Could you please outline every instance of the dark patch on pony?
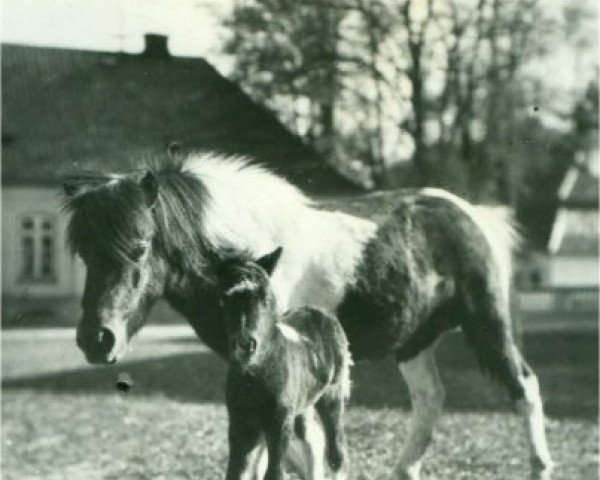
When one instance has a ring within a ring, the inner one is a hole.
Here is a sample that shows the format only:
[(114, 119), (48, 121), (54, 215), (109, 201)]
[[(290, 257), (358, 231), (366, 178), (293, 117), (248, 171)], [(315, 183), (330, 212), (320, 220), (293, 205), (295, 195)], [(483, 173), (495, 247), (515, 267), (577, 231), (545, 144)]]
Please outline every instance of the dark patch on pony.
[[(483, 233), (470, 217), (457, 206), (440, 197), (417, 195), (405, 197), (367, 246), (354, 285), (350, 286), (336, 311), (348, 336), (354, 358), (375, 357), (393, 353), (399, 361), (409, 360), (428, 347), (445, 331), (460, 326), (473, 348), (483, 370), (504, 381), (511, 376), (506, 370), (512, 344), (505, 333), (510, 330), (510, 315), (502, 306), (503, 299), (492, 251)], [(452, 287), (433, 297), (426, 287), (428, 274), (434, 274), (451, 283)]]
[(182, 161), (170, 158), (160, 163), (154, 161), (149, 164), (149, 171), (158, 186), (158, 195), (151, 209), (147, 206), (144, 189), (140, 183), (142, 175), (138, 173), (119, 176), (109, 176), (101, 174), (87, 174), (68, 177), (65, 184), (67, 196), (65, 208), (71, 215), (68, 230), (68, 243), (72, 252), (79, 252), (91, 246), (113, 262), (130, 262), (149, 228), (153, 236), (154, 246), (161, 250), (167, 260), (185, 271), (203, 277), (206, 273), (206, 267), (209, 263), (208, 256), (216, 254), (208, 243), (203, 229), (204, 207), (210, 199), (208, 191), (200, 178), (191, 172), (184, 170)]

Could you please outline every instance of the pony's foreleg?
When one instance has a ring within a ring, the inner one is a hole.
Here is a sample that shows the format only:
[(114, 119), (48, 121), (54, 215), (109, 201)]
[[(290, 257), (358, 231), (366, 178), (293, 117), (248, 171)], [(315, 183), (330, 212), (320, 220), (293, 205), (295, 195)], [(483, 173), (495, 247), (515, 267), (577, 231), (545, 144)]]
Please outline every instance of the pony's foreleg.
[(265, 441), (263, 437), (258, 444), (249, 455), (248, 466), (249, 480), (263, 480), (268, 463), (268, 455)]
[(399, 460), (392, 474), (391, 480), (419, 480), (420, 474), (421, 460), (432, 438), (433, 429), (442, 411), (445, 393), (435, 362), (433, 345), (420, 353), (414, 358), (400, 364), (400, 369), (410, 392), (412, 408), (412, 418), (410, 431)]
[(323, 426), (320, 420), (320, 416), (315, 414), (315, 410), (311, 407), (301, 418), (297, 419), (294, 429), (295, 433), (292, 437), (287, 454), (287, 459), (294, 471), (304, 480), (323, 480), (325, 477), (325, 461), (326, 439)]

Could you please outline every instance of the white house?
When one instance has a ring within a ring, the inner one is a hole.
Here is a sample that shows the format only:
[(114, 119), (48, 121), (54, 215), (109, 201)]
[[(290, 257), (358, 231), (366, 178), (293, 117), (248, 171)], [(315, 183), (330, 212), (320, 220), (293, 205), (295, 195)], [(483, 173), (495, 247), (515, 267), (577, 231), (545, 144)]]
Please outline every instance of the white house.
[(521, 303), (526, 309), (560, 311), (598, 311), (599, 263), (598, 161), (598, 152), (593, 142), (593, 148), (588, 152), (584, 160), (569, 168), (558, 190), (558, 206), (545, 251), (534, 252), (525, 264), (521, 285), (528, 287), (521, 295)]

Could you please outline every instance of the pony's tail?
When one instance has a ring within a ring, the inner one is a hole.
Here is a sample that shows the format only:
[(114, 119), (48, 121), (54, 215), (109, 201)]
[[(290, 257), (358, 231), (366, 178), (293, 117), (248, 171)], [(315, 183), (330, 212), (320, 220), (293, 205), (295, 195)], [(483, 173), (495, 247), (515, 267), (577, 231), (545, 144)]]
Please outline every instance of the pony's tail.
[(496, 268), (499, 275), (505, 301), (509, 301), (512, 274), (513, 256), (520, 246), (522, 241), (516, 224), (512, 215), (506, 209), (501, 207), (469, 205), (472, 217), (484, 235), (490, 247)]
[(506, 208), (495, 206), (474, 205), (447, 191), (434, 188), (426, 188), (420, 191), (424, 195), (442, 198), (452, 203), (466, 214), (480, 230), (489, 245), (506, 301), (509, 302), (510, 284), (512, 273), (512, 260), (514, 252), (521, 245), (521, 238), (516, 224), (511, 214)]

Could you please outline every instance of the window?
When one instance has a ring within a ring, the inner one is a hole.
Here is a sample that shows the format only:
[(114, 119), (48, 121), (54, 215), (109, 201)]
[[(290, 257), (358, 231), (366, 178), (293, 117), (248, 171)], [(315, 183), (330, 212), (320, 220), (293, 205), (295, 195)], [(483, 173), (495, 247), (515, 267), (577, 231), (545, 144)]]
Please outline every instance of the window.
[(21, 279), (24, 281), (35, 281), (54, 282), (56, 279), (56, 235), (55, 217), (45, 214), (28, 214), (21, 217), (20, 226), (20, 243)]

